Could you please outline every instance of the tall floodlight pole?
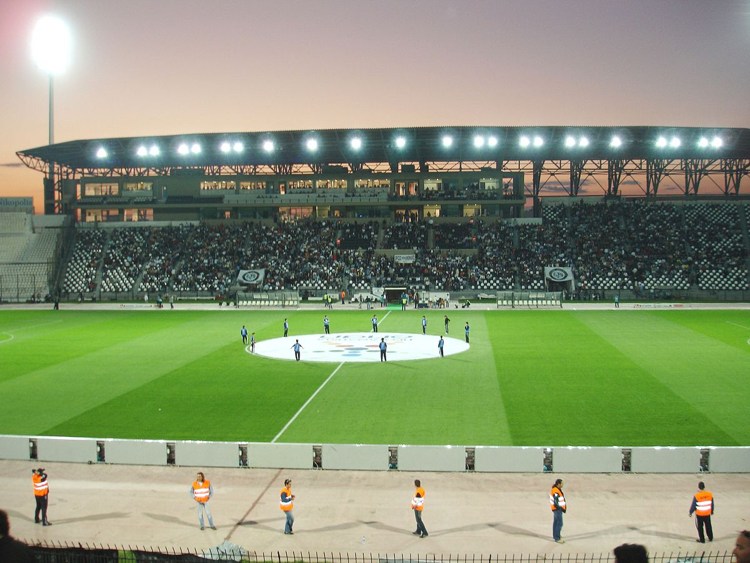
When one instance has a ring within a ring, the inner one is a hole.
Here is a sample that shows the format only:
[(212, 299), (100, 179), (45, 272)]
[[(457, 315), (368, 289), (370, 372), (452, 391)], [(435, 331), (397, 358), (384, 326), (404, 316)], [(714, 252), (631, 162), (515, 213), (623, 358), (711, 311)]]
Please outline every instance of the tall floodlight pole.
[[(65, 23), (58, 17), (51, 15), (45, 15), (37, 22), (32, 35), (32, 57), (41, 70), (48, 75), (49, 87), (49, 131), (48, 142), (50, 146), (54, 143), (54, 77), (64, 72), (69, 65), (72, 44), (70, 31)], [(47, 190), (45, 190), (45, 214), (51, 211), (54, 212), (54, 163), (50, 158), (48, 174), (48, 181), (52, 191), (52, 202), (47, 201), (48, 197)]]

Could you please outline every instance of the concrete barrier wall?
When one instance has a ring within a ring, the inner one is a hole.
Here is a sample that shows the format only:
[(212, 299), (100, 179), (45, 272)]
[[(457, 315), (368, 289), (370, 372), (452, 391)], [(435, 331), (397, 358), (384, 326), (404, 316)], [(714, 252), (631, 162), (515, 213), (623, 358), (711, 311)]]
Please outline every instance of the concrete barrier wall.
[(240, 449), (238, 443), (224, 442), (180, 441), (175, 443), (175, 464), (181, 466), (206, 467), (236, 467), (240, 466)]
[(106, 463), (118, 464), (141, 465), (167, 465), (167, 441), (137, 440), (106, 440), (104, 442)]
[(11, 436), (5, 435), (0, 437), (0, 458), (8, 460), (26, 460), (30, 459), (30, 441), (28, 437), (22, 436)]
[(553, 466), (555, 472), (584, 473), (610, 473), (621, 472), (623, 457), (622, 448), (616, 447), (559, 447), (553, 449)]
[(709, 470), (712, 472), (725, 473), (746, 473), (750, 472), (750, 447), (728, 447), (726, 448), (710, 448), (709, 456)]
[(95, 439), (83, 438), (47, 437), (36, 438), (37, 448), (37, 460), (42, 461), (69, 462), (87, 463), (90, 462), (94, 463), (97, 462), (97, 444)]
[(700, 472), (701, 449), (697, 447), (637, 447), (632, 449), (631, 471), (635, 473), (696, 473)]
[(309, 469), (313, 468), (313, 447), (309, 444), (280, 444), (252, 443), (248, 445), (248, 467), (269, 468)]
[(398, 447), (398, 469), (409, 471), (447, 471), (452, 472), (465, 471), (466, 463), (466, 447), (454, 446), (415, 446), (403, 445)]
[[(0, 435), (0, 459), (29, 460), (34, 465), (50, 462), (99, 463), (134, 465), (170, 465), (201, 467), (239, 467), (312, 469), (318, 454), (322, 469), (343, 470), (388, 470), (391, 462), (391, 449), (396, 449), (397, 471), (437, 471), (466, 472), (467, 448), (463, 446), (372, 445), (330, 444), (323, 445), (254, 443), (107, 439)], [(574, 473), (623, 473), (623, 447), (551, 447), (551, 467), (545, 467), (545, 447), (475, 446), (474, 451), (474, 472), (520, 472), (537, 473), (547, 471)], [(628, 448), (631, 473), (697, 473), (707, 468), (712, 473), (750, 473), (750, 447), (642, 447)]]
[(544, 461), (544, 447), (509, 447), (477, 446), (475, 450), (475, 471), (480, 472), (530, 472), (534, 473), (543, 471)]
[(324, 444), (322, 447), (322, 463), (324, 469), (353, 470), (387, 470), (389, 467), (389, 450), (388, 446), (382, 445), (362, 445)]

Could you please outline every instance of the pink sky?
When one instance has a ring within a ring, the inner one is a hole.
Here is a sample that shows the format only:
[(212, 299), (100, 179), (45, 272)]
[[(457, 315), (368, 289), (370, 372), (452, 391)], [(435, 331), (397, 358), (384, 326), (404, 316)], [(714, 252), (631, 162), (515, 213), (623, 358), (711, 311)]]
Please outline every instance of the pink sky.
[(642, 125), (750, 127), (750, 0), (291, 0), (0, 0), (0, 196), (32, 196), (40, 209), (42, 174), (22, 167), (14, 152), (47, 144), (47, 79), (31, 60), (30, 37), (37, 18), (50, 11), (67, 20), (75, 42), (71, 69), (55, 81), (55, 142), (92, 138), (231, 131), (466, 125)]

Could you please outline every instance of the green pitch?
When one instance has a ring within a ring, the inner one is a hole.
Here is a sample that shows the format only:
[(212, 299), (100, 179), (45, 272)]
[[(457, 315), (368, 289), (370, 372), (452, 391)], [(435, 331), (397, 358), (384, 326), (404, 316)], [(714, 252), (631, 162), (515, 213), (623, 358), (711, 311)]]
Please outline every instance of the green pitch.
[[(238, 334), (243, 323), (261, 340), (280, 336), (284, 316), (290, 320), (290, 336), (321, 332), (323, 311), (165, 311), (0, 311), (0, 434), (85, 436), (90, 437), (341, 443), (492, 445), (623, 445), (750, 445), (750, 424), (746, 421), (750, 399), (750, 311), (452, 311), (452, 335), (462, 339), (464, 320), (472, 324), (470, 351), (435, 360), (344, 364), (301, 411), (303, 406), (339, 365), (290, 361), (273, 360), (247, 354)], [(382, 331), (421, 333), (420, 317), (426, 313), (431, 334), (440, 332), (444, 310), (380, 312)], [(328, 310), (333, 333), (369, 331), (371, 311)]]

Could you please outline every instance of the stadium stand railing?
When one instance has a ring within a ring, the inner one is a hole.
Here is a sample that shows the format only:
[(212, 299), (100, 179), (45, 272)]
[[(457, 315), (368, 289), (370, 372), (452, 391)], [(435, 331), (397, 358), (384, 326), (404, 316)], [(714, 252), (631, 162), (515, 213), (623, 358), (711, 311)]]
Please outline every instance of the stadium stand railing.
[[(513, 554), (367, 553), (291, 551), (279, 550), (266, 552), (250, 551), (226, 541), (218, 546), (203, 550), (174, 547), (162, 548), (131, 546), (89, 545), (43, 542), (28, 542), (35, 559), (41, 561), (79, 561), (89, 563), (107, 563), (114, 561), (125, 563), (172, 561), (190, 562), (221, 561), (239, 561), (253, 563), (277, 562), (284, 563), (444, 563), (614, 563), (615, 559), (612, 553)], [(649, 563), (733, 563), (732, 552), (719, 552), (685, 552), (649, 553)]]
[(515, 308), (519, 307), (532, 308), (547, 308), (551, 307), (562, 308), (562, 292), (509, 291), (511, 292), (498, 292), (496, 298), (497, 308), (502, 308), (506, 307)]

